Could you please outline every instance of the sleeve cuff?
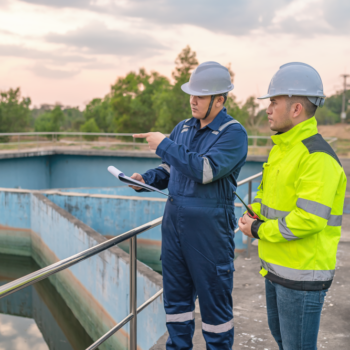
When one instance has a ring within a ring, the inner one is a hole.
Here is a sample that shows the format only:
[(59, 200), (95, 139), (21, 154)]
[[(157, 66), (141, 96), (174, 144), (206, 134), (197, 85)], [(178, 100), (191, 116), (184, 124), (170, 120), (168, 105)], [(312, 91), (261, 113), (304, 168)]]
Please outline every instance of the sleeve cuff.
[(258, 219), (256, 220), (252, 223), (251, 230), (252, 234), (256, 239), (260, 239), (259, 234), (258, 236), (258, 231), (260, 227), (260, 226), (265, 222), (259, 219)]
[(166, 137), (162, 141), (158, 146), (156, 150), (156, 154), (160, 157), (163, 158), (163, 157), (167, 150), (173, 142), (173, 141)]

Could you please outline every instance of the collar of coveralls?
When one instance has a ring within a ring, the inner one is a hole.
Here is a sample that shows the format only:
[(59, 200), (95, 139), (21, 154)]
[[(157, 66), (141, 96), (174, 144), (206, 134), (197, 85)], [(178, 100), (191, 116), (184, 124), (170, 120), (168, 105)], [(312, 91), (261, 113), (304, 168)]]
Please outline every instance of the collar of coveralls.
[[(227, 115), (227, 112), (226, 107), (223, 107), (222, 109), (217, 115), (211, 123), (206, 126), (207, 127), (214, 131), (217, 131), (222, 124), (222, 123), (224, 119)], [(184, 123), (189, 126), (194, 126), (198, 129), (202, 128), (201, 127), (200, 124), (200, 120), (197, 119), (193, 117), (188, 121)]]

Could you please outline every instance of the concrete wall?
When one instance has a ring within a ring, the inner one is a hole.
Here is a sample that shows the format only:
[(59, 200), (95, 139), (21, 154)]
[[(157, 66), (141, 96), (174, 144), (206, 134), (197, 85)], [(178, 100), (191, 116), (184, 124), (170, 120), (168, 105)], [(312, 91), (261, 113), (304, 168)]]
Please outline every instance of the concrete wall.
[[(126, 197), (121, 197), (109, 195), (98, 195), (88, 196), (75, 193), (68, 193), (67, 195), (57, 194), (47, 194), (48, 198), (60, 207), (64, 209), (95, 230), (108, 238), (112, 236), (116, 236), (128, 231), (133, 228), (140, 226), (163, 215), (166, 198)], [(161, 241), (161, 230), (159, 226), (143, 233), (138, 236), (138, 258), (156, 271), (161, 271), (160, 255)], [(128, 251), (128, 241), (120, 245), (124, 250)]]
[(0, 187), (11, 188), (42, 189), (72, 187), (111, 187), (123, 184), (107, 171), (108, 166), (113, 165), (130, 175), (135, 172), (143, 172), (151, 168), (157, 167), (161, 163), (160, 158), (151, 154), (152, 158), (148, 158), (141, 154), (137, 157), (129, 156), (113, 156), (106, 154), (99, 155), (61, 154), (56, 154), (56, 152), (48, 152), (44, 153), (33, 153), (13, 154), (11, 158), (3, 158), (4, 156), (0, 154)]
[[(107, 251), (86, 260), (65, 271), (53, 276), (51, 280), (70, 308), (92, 338), (96, 339), (111, 328), (128, 314), (129, 296), (129, 255), (117, 247), (113, 247)], [(106, 240), (105, 238), (42, 195), (17, 191), (13, 193), (1, 193), (2, 204), (1, 211), (11, 210), (18, 215), (17, 219), (14, 214), (9, 217), (5, 215), (0, 216), (0, 225), (3, 225), (0, 235), (7, 239), (15, 231), (30, 232), (32, 257), (42, 266), (48, 265), (89, 248)], [(165, 331), (165, 316), (161, 297), (159, 298), (140, 314), (138, 320), (138, 337), (140, 349), (149, 349)], [(138, 286), (138, 305), (140, 305), (159, 290), (162, 286), (162, 280), (161, 276), (142, 263), (138, 262), (137, 282)], [(100, 349), (127, 349), (129, 326), (127, 325)], [(29, 219), (20, 221), (20, 215), (29, 212), (23, 208), (23, 198), (30, 199), (29, 205), (30, 211)], [(11, 242), (11, 253), (16, 242), (20, 244), (21, 239), (14, 238)], [(21, 228), (16, 228), (17, 223), (21, 222)]]
[[(52, 193), (48, 192), (46, 195), (50, 200), (76, 217), (80, 220), (88, 225), (98, 232), (109, 237), (119, 235), (131, 229), (162, 216), (164, 211), (166, 200), (165, 198), (107, 195), (93, 194), (93, 195), (70, 192), (60, 192)], [(161, 228), (159, 226), (138, 236), (138, 253), (139, 259), (157, 271), (161, 271), (160, 253), (161, 247)], [(243, 241), (242, 233), (238, 231), (235, 237), (236, 250), (239, 251), (246, 249), (246, 241)], [(243, 212), (240, 202), (236, 203), (235, 212), (237, 218), (241, 216)], [(239, 191), (243, 198), (246, 196), (246, 188), (242, 186)], [(125, 250), (128, 249), (127, 243), (120, 246)]]
[(0, 159), (0, 187), (12, 188), (41, 189), (50, 188), (50, 162), (51, 156), (33, 156), (35, 157), (12, 158)]
[(31, 197), (31, 193), (28, 191), (19, 192), (18, 190), (12, 190), (15, 192), (4, 191), (0, 191), (0, 253), (27, 256), (31, 256)]
[[(60, 188), (89, 187), (109, 187), (120, 186), (122, 183), (114, 177), (107, 171), (107, 167), (112, 165), (124, 171), (128, 176), (135, 172), (142, 173), (149, 169), (157, 167), (161, 162), (160, 158), (151, 152), (114, 152), (62, 151), (56, 150), (37, 152), (20, 152), (8, 154), (0, 154), (0, 187), (11, 188), (39, 189)], [(259, 158), (252, 162), (247, 162), (240, 175), (240, 180), (261, 171), (262, 159)]]

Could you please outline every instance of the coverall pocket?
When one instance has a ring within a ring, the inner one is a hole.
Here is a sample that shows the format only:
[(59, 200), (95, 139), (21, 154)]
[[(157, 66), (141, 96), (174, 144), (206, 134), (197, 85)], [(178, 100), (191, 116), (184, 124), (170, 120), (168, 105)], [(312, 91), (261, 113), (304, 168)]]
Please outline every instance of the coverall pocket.
[(231, 295), (233, 287), (233, 273), (234, 271), (233, 260), (228, 263), (216, 266), (217, 277), (216, 281), (215, 292), (216, 296), (224, 301), (226, 305), (231, 305), (232, 307), (232, 300)]
[(234, 214), (234, 211), (235, 210), (226, 208), (225, 213), (226, 217), (227, 225), (228, 232), (232, 235), (234, 235), (234, 231), (236, 226), (237, 226), (237, 221)]
[(228, 280), (233, 278), (233, 273), (235, 270), (233, 265), (233, 261), (230, 262), (226, 264), (216, 266), (217, 276), (219, 276), (220, 280)]

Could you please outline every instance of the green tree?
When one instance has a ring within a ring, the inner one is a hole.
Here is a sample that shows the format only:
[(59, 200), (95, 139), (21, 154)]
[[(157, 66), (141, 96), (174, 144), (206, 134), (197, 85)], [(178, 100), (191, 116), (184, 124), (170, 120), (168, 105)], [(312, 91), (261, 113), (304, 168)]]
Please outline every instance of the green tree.
[(177, 57), (175, 61), (176, 66), (174, 71), (173, 71), (172, 75), (175, 81), (177, 82), (184, 79), (184, 83), (188, 81), (190, 77), (192, 72), (199, 62), (198, 63), (196, 52), (191, 49), (189, 45), (187, 45), (181, 52)]
[[(46, 126), (43, 124), (47, 124), (47, 120), (51, 118), (47, 116), (53, 114), (60, 114), (57, 107), (59, 107), (64, 115), (59, 115), (59, 129), (66, 131), (79, 131), (81, 126), (85, 121), (83, 114), (78, 107), (64, 107), (58, 104), (54, 106), (47, 104), (43, 104), (38, 108), (32, 108), (31, 113), (30, 124), (31, 128), (35, 128), (35, 123), (37, 123), (37, 128), (43, 129), (43, 131), (47, 131), (55, 129), (52, 125)], [(36, 122), (36, 120), (45, 114), (41, 121)], [(56, 108), (55, 112), (52, 111)]]
[(66, 107), (62, 109), (62, 110), (64, 114), (64, 121), (62, 127), (65, 131), (79, 131), (81, 126), (85, 121), (84, 117), (83, 112), (80, 111), (78, 107)]
[(181, 52), (175, 60), (176, 66), (172, 74), (175, 82), (174, 86), (169, 86), (153, 96), (153, 104), (154, 108), (157, 112), (157, 119), (152, 131), (159, 131), (165, 133), (170, 133), (177, 124), (182, 120), (191, 117), (191, 110), (189, 102), (189, 95), (185, 94), (181, 89), (181, 87), (184, 83), (188, 82), (191, 74), (198, 64), (196, 53), (188, 46), (181, 51)]
[(112, 111), (110, 101), (110, 97), (107, 95), (104, 99), (98, 98), (93, 99), (90, 103), (87, 104), (84, 113), (84, 117), (86, 121), (91, 119), (95, 119), (95, 121), (100, 130), (106, 132), (110, 129), (110, 124), (112, 116)]
[(317, 108), (315, 115), (315, 117), (317, 120), (318, 124), (322, 125), (331, 124), (329, 125), (334, 124), (340, 122), (340, 113), (338, 114), (335, 113), (325, 105), (321, 108)]
[(227, 108), (227, 113), (242, 124), (242, 125), (246, 126), (249, 115), (247, 110), (241, 108), (239, 103), (237, 103), (236, 98), (236, 96), (231, 93), (230, 93), (225, 104), (226, 110)]
[(25, 131), (29, 127), (30, 115), (30, 111), (29, 107), (31, 103), (30, 98), (22, 98), (20, 88), (15, 89), (9, 89), (8, 91), (4, 91), (0, 93), (0, 133), (19, 132)]
[(258, 110), (259, 104), (258, 104), (255, 96), (249, 96), (242, 108), (242, 110), (246, 111), (247, 113), (247, 118), (245, 122), (245, 126), (250, 129), (254, 132), (256, 133), (258, 130), (260, 124), (266, 114), (267, 113), (258, 113)]
[(170, 84), (167, 78), (162, 76), (155, 71), (148, 75), (144, 69), (140, 69), (139, 73), (131, 72), (124, 78), (119, 78), (116, 83), (112, 86), (110, 96), (110, 105), (112, 118), (107, 118), (107, 123), (110, 119), (109, 130), (116, 132), (122, 132), (129, 133), (138, 131), (143, 132), (150, 131), (154, 125), (157, 117), (153, 102), (153, 96), (159, 92), (168, 89)]
[(61, 108), (61, 106), (57, 105), (56, 105), (53, 110), (49, 111), (47, 111), (36, 118), (34, 126), (35, 127), (35, 131), (40, 132), (57, 132), (61, 131), (65, 118), (65, 116)]
[(46, 112), (44, 113), (39, 115), (35, 120), (35, 122), (34, 127), (36, 132), (51, 132), (52, 126), (52, 119), (51, 114), (50, 112)]
[[(324, 106), (328, 108), (329, 110), (335, 114), (341, 115), (340, 114), (342, 110), (342, 107), (343, 91), (337, 91), (336, 94), (326, 97)], [(350, 100), (350, 90), (347, 90), (345, 94), (345, 98), (346, 102)]]
[(57, 105), (51, 112), (52, 124), (51, 129), (52, 127), (52, 131), (56, 131), (59, 132), (61, 128), (63, 125), (65, 118), (65, 116), (61, 108), (61, 106)]
[[(80, 127), (80, 131), (82, 132), (89, 133), (99, 133), (100, 131), (100, 130), (95, 120), (95, 119), (92, 118), (87, 121)], [(85, 135), (84, 134), (84, 139), (91, 141), (98, 139), (98, 136), (94, 135), (89, 136)]]
[[(326, 97), (324, 107), (318, 109), (316, 113), (316, 117), (320, 124), (332, 124), (341, 122), (340, 116), (342, 109), (343, 91), (337, 91), (336, 94)], [(350, 90), (345, 91), (345, 110), (349, 109), (350, 94)], [(346, 120), (350, 122), (350, 114), (348, 111)]]

